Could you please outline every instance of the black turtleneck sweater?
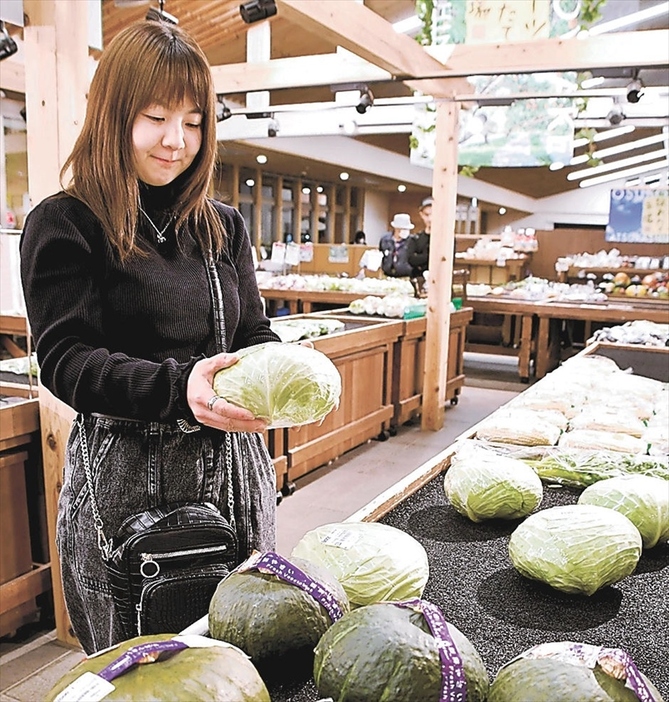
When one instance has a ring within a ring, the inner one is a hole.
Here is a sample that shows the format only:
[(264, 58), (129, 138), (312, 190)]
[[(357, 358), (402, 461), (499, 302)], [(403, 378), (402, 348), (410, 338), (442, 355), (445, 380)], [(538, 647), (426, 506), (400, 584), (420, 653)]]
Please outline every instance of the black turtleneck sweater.
[[(186, 400), (186, 383), (194, 362), (216, 353), (212, 302), (204, 260), (196, 241), (186, 227), (177, 232), (172, 222), (165, 231), (166, 242), (159, 244), (155, 230), (141, 212), (138, 239), (148, 256), (133, 256), (121, 264), (93, 213), (81, 201), (62, 193), (43, 200), (27, 217), (21, 240), (21, 272), (29, 322), (35, 342), (42, 384), (68, 405), (83, 413), (95, 412), (134, 419), (171, 422), (181, 418), (194, 422)], [(239, 211), (214, 201), (227, 233), (225, 250), (217, 264), (225, 306), (227, 350), (234, 351), (244, 347), (278, 339), (263, 312), (255, 278), (248, 235)], [(141, 206), (161, 231), (170, 218), (168, 188), (142, 186)]]

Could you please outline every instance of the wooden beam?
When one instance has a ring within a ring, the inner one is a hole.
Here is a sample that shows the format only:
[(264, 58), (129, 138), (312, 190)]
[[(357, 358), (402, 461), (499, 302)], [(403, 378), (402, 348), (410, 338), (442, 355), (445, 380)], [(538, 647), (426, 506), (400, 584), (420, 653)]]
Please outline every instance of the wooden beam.
[(436, 128), (437, 134), (433, 176), (433, 190), (434, 202), (432, 209), (429, 261), (425, 366), (423, 388), (422, 429), (435, 431), (443, 428), (446, 391), (451, 299), (454, 251), (457, 190), (457, 172), (459, 103), (447, 101), (437, 102)]
[[(361, 3), (354, 0), (320, 0), (316, 2), (305, 2), (301, 0), (277, 0), (278, 14), (302, 28), (350, 51), (394, 75), (410, 76), (415, 75), (426, 75), (443, 69), (441, 63), (428, 54), (423, 47), (407, 35), (396, 32), (388, 21)], [(404, 81), (410, 87), (435, 96), (444, 96), (450, 94), (455, 86), (437, 81), (425, 81), (418, 87), (409, 80)], [(466, 92), (466, 86), (462, 85), (462, 92)]]
[(211, 70), (217, 94), (234, 94), (269, 89), (288, 89), (298, 87), (314, 87), (328, 85), (358, 84), (379, 81), (392, 81), (392, 74), (350, 53), (318, 55), (276, 59), (262, 62), (212, 66)]
[(25, 93), (25, 68), (23, 64), (15, 60), (9, 59), (4, 59), (0, 65), (0, 89), (20, 93)]
[(669, 66), (669, 29), (660, 29), (632, 32), (621, 32), (588, 37), (583, 39), (575, 38), (566, 39), (554, 38), (504, 44), (460, 44), (441, 47), (431, 47), (430, 51), (444, 63), (442, 70), (435, 73), (412, 70), (403, 76), (397, 75), (399, 79), (427, 77), (434, 79), (481, 75), (524, 74), (542, 72), (579, 71), (591, 71), (600, 68), (645, 68)]

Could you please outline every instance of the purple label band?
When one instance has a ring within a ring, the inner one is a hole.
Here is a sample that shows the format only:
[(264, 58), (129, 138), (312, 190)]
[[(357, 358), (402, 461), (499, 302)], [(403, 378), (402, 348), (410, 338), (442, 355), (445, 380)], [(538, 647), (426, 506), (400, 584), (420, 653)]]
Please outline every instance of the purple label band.
[(627, 652), (621, 649), (616, 649), (602, 648), (598, 657), (605, 657), (612, 658), (622, 664), (624, 668), (626, 677), (626, 684), (636, 695), (641, 702), (658, 702), (649, 689), (646, 683), (643, 679), (636, 665)]
[(169, 640), (145, 643), (130, 648), (120, 656), (98, 673), (98, 676), (110, 682), (121, 675), (133, 666), (148, 657), (154, 660), (143, 661), (146, 662), (154, 662), (157, 657), (162, 653), (168, 651), (179, 651), (189, 647), (184, 643), (170, 638)]
[(397, 606), (415, 610), (422, 613), (435, 640), (439, 651), (441, 665), (442, 683), (439, 702), (466, 702), (467, 692), (467, 685), (461, 656), (449, 632), (447, 623), (440, 609), (435, 605), (427, 601), (415, 598), (401, 602), (392, 602)]
[(343, 615), (341, 607), (331, 592), (321, 584), (315, 581), (297, 567), (281, 556), (273, 552), (268, 552), (262, 555), (256, 554), (252, 556), (237, 569), (241, 572), (253, 569), (274, 574), (282, 580), (301, 589), (313, 597), (318, 603), (324, 607), (333, 622), (339, 620)]

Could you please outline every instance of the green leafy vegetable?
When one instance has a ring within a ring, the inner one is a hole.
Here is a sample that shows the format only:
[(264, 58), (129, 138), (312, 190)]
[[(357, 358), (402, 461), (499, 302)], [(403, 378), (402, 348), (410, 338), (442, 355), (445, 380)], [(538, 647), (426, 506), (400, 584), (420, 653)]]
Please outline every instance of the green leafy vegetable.
[(502, 456), (473, 442), (463, 442), (452, 459), (444, 480), (444, 490), (449, 501), (456, 511), (475, 522), (496, 518), (513, 519), (529, 515), (541, 502), (543, 495), (542, 481), (530, 466), (519, 460)]
[(320, 526), (306, 533), (292, 551), (292, 557), (303, 558), (330, 570), (346, 591), (352, 607), (370, 604), (384, 600), (397, 601), (421, 596), (428, 579), (429, 569), (427, 554), (423, 546), (414, 538), (400, 529), (374, 522), (343, 522)]
[(275, 343), (267, 343), (245, 348), (236, 353), (240, 357), (237, 363), (216, 373), (213, 382), (215, 392), (229, 402), (249, 410), (257, 417), (267, 419), (271, 428), (296, 426), (320, 421), (330, 412), (338, 407), (341, 391), (341, 377), (336, 367), (326, 355), (314, 349), (299, 345)]
[(638, 530), (628, 518), (615, 510), (599, 506), (578, 504), (555, 507), (538, 512), (530, 516), (512, 533), (509, 544), (509, 555), (514, 568), (525, 577), (543, 582), (564, 593), (591, 595), (602, 587), (619, 581), (634, 571), (642, 552), (642, 540)]
[(578, 503), (586, 505), (597, 505), (615, 510), (628, 517), (640, 532), (644, 548), (652, 548), (660, 542), (666, 542), (669, 538), (669, 481), (654, 477), (640, 475), (638, 476), (621, 476), (600, 481), (586, 488), (579, 498)]

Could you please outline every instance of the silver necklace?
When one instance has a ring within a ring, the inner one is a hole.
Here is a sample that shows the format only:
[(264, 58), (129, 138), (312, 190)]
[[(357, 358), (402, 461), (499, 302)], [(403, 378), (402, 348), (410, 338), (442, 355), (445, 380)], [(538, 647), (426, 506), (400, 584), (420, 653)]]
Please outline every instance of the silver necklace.
[(156, 233), (157, 242), (161, 244), (165, 243), (167, 240), (164, 234), (174, 219), (174, 215), (171, 216), (162, 230), (159, 229), (144, 209), (143, 209), (140, 204), (139, 209), (144, 215), (155, 231)]

